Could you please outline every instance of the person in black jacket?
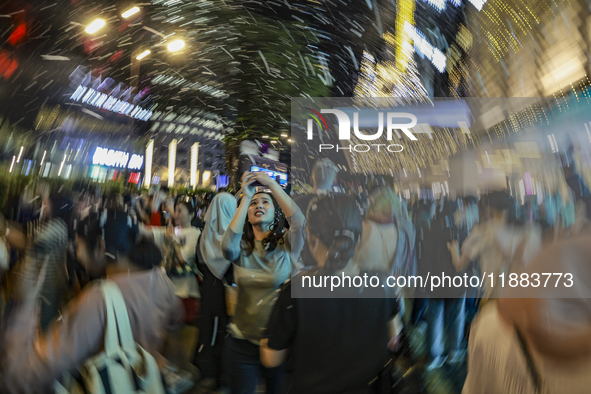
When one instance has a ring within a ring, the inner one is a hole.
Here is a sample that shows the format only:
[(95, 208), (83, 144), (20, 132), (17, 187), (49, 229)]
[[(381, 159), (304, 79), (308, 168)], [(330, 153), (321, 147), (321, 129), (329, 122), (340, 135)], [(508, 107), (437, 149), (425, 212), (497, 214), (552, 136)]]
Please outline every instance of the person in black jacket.
[(390, 358), (388, 343), (393, 347), (395, 340), (395, 333), (391, 322), (399, 310), (396, 298), (388, 298), (385, 291), (381, 298), (292, 298), (292, 287), (297, 287), (302, 276), (349, 275), (356, 270), (352, 258), (362, 232), (362, 218), (357, 204), (353, 198), (345, 195), (329, 195), (318, 197), (311, 201), (307, 216), (308, 247), (314, 260), (315, 268), (299, 275), (283, 286), (268, 323), (265, 337), (261, 342), (261, 360), (268, 368), (280, 366), (285, 360), (288, 374), (284, 393), (333, 393), (356, 394), (376, 392), (371, 384), (378, 377)]

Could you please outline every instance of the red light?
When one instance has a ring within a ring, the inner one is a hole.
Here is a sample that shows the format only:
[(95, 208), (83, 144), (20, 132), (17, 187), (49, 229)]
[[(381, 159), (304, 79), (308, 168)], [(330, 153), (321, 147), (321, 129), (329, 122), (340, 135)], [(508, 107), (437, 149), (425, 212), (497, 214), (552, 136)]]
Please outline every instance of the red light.
[(119, 50), (121, 51), (114, 52), (116, 53), (114, 54), (110, 57), (109, 62), (115, 62), (121, 59), (122, 55), (123, 55), (123, 51)]
[(12, 60), (8, 52), (4, 51), (0, 51), (0, 77), (4, 77), (5, 81), (9, 79), (17, 69), (19, 64), (16, 60)]
[(129, 178), (128, 183), (131, 183), (138, 184), (140, 179), (140, 173), (138, 172), (133, 172), (135, 173), (131, 173)]
[(9, 37), (7, 41), (13, 46), (15, 46), (21, 42), (23, 41), (26, 36), (26, 25), (25, 23), (21, 23), (13, 32)]

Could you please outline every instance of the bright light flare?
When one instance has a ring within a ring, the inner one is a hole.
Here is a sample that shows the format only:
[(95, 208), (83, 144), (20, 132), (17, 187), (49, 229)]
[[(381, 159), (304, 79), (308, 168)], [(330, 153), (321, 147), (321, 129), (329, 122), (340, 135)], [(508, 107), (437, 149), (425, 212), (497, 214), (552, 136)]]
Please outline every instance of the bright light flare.
[(133, 15), (139, 12), (140, 10), (140, 8), (136, 6), (135, 6), (130, 9), (124, 12), (122, 15), (123, 18), (128, 18)]
[(141, 60), (150, 54), (151, 52), (150, 50), (146, 50), (140, 54), (136, 57), (137, 60)]
[(21, 146), (19, 154), (16, 162), (19, 163), (23, 152), (24, 146)]
[(41, 161), (41, 166), (43, 166), (46, 155), (46, 151), (45, 150)]
[(176, 52), (180, 50), (185, 47), (185, 43), (183, 40), (179, 39), (178, 39), (169, 43), (167, 47), (170, 52)]
[(202, 184), (206, 187), (209, 186), (211, 178), (211, 171), (204, 171), (203, 174)]
[(67, 154), (64, 154), (64, 157), (62, 162), (61, 163), (58, 173), (58, 177), (60, 177), (66, 160), (67, 156)]
[(91, 34), (93, 34), (105, 26), (106, 22), (102, 19), (96, 19), (85, 29), (86, 33)]

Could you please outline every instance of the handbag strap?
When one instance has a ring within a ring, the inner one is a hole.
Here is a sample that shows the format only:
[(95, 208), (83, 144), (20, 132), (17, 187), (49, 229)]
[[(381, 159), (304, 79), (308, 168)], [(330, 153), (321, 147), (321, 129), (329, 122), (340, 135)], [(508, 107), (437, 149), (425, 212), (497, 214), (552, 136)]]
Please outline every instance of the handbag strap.
[(543, 394), (544, 390), (544, 385), (542, 377), (539, 373), (534, 361), (529, 350), (527, 343), (522, 333), (516, 325), (515, 328), (516, 334), (521, 349), (526, 361), (528, 372), (532, 380), (537, 394)]
[(109, 357), (114, 356), (121, 347), (125, 349), (135, 349), (135, 344), (124, 299), (118, 286), (113, 281), (105, 280), (102, 285), (107, 311), (107, 322), (105, 334), (105, 351)]

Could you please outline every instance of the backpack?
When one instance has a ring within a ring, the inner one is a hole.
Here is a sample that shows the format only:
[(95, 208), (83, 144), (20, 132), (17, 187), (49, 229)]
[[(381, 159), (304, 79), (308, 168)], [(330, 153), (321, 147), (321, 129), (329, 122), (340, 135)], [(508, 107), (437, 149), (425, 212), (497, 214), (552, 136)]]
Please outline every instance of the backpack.
[(65, 375), (61, 382), (55, 381), (54, 386), (55, 394), (129, 394), (133, 393), (144, 394), (166, 394), (159, 369), (154, 358), (134, 341), (125, 302), (119, 288), (113, 281), (105, 280), (102, 285), (106, 307), (105, 343), (103, 352), (89, 359), (79, 371), (79, 377), (75, 378), (70, 375)]

